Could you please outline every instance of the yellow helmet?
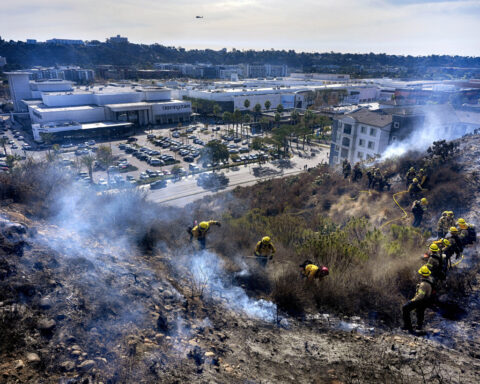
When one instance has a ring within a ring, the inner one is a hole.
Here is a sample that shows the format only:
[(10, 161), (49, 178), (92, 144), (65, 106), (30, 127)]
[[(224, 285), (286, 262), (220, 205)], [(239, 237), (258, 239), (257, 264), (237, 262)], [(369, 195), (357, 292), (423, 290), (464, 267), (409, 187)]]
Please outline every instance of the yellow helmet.
[(418, 171), (423, 173), (424, 172), (425, 172), (423, 168)]
[(432, 243), (429, 248), (430, 250), (430, 251), (434, 252), (438, 252), (439, 250), (439, 248), (437, 244), (433, 243)]
[(444, 245), (448, 247), (448, 245), (449, 247), (451, 243), (450, 242), (448, 239), (442, 238), (444, 239), (441, 239)]
[(264, 236), (266, 237), (263, 237), (261, 241), (262, 241), (263, 244), (267, 244), (270, 243), (271, 240), (269, 236)]
[(208, 222), (202, 221), (201, 223), (200, 221), (199, 228), (203, 230), (207, 230), (209, 227), (209, 226)]
[(412, 172), (416, 171), (415, 170), (414, 167), (410, 167), (409, 171)]
[(459, 230), (455, 227), (451, 227), (450, 230), (451, 233), (457, 233), (458, 231)]
[(447, 213), (449, 216), (453, 216), (454, 214), (454, 212), (452, 211), (447, 211)]
[(415, 178), (411, 181), (414, 183), (418, 183), (418, 179), (416, 178)]
[(447, 216), (449, 213), (449, 211), (443, 211), (442, 214), (442, 216)]
[(426, 198), (422, 198), (421, 201), (422, 204), (427, 205), (428, 204), (428, 200)]
[(466, 224), (466, 222), (463, 218), (459, 218), (458, 220), (458, 224)]
[(418, 271), (418, 273), (424, 277), (427, 277), (431, 275), (431, 272), (427, 266), (428, 265), (423, 265)]

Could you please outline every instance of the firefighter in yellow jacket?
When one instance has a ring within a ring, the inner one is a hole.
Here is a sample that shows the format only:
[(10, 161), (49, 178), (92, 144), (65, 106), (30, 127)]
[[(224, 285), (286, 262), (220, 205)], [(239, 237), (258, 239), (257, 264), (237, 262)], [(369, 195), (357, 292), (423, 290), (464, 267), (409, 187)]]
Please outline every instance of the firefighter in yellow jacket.
[(417, 330), (422, 330), (423, 326), (425, 309), (430, 305), (434, 285), (434, 281), (431, 276), (431, 272), (428, 267), (425, 265), (420, 268), (418, 272), (422, 277), (420, 282), (417, 286), (415, 296), (404, 305), (402, 310), (403, 314), (403, 320), (404, 322), (403, 329), (410, 331), (413, 331), (410, 314), (414, 310), (416, 311), (417, 319)]
[(272, 259), (276, 251), (275, 247), (273, 245), (269, 236), (264, 236), (256, 245), (254, 252), (255, 256), (256, 256), (258, 261), (261, 266), (266, 267), (267, 261)]
[(192, 228), (189, 228), (188, 233), (189, 231), (190, 237), (190, 241), (194, 238), (199, 242), (200, 246), (201, 249), (205, 249), (206, 245), (206, 235), (212, 225), (215, 225), (220, 227), (222, 225), (217, 221), (212, 220), (208, 221), (203, 221), (201, 222), (197, 225)]
[(325, 266), (319, 267), (309, 260), (306, 260), (305, 262), (298, 266), (301, 268), (301, 272), (302, 276), (307, 278), (310, 282), (311, 281), (315, 279), (321, 279), (329, 274), (329, 269)]

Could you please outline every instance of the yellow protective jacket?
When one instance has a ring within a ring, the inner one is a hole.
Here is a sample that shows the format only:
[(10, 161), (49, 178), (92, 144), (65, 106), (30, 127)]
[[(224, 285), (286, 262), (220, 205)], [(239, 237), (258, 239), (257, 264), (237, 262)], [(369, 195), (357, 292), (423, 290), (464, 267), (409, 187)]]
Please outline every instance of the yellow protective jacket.
[(209, 224), (208, 225), (207, 229), (203, 230), (197, 225), (193, 228), (191, 232), (193, 237), (195, 237), (195, 239), (198, 239), (205, 238), (207, 233), (212, 225), (217, 225), (219, 224), (218, 221), (211, 220), (207, 222)]
[(417, 285), (416, 293), (414, 297), (411, 301), (415, 301), (426, 300), (431, 297), (432, 291), (433, 282), (431, 278), (423, 278), (421, 282)]
[(319, 267), (313, 264), (309, 264), (307, 265), (306, 265), (304, 270), (304, 274), (308, 279), (309, 280), (313, 280), (316, 276), (319, 270)]
[(442, 215), (439, 220), (437, 224), (437, 231), (442, 231), (446, 233), (448, 233), (451, 226), (450, 223), (451, 221), (447, 215)]
[(276, 250), (272, 243), (267, 244), (263, 244), (263, 243), (264, 242), (260, 241), (256, 244), (255, 251), (255, 255), (258, 256), (267, 257), (271, 255), (273, 256), (275, 254)]

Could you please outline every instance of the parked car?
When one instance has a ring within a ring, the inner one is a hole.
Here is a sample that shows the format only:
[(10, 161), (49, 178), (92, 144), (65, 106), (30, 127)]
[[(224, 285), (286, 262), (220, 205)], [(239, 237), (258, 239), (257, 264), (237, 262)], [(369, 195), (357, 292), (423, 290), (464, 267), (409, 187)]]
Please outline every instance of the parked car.
[(194, 158), (192, 156), (188, 155), (188, 156), (183, 157), (183, 160), (186, 162), (190, 163), (194, 161)]
[(156, 189), (165, 188), (167, 185), (167, 181), (165, 180), (157, 180), (150, 184), (150, 188), (152, 189)]

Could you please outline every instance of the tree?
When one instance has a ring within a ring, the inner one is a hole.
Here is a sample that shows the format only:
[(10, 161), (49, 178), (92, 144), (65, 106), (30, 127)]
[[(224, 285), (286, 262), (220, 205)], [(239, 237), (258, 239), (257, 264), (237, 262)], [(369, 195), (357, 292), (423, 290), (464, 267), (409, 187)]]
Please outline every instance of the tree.
[(284, 110), (284, 108), (282, 104), (278, 104), (277, 108), (277, 112), (281, 114)]
[(10, 173), (11, 172), (14, 166), (16, 159), (17, 158), (13, 155), (7, 155), (6, 158), (6, 164), (9, 169)]
[(227, 111), (223, 113), (222, 118), (225, 124), (226, 123), (227, 125), (227, 130), (232, 119), (232, 114), (229, 112)]
[(200, 153), (200, 159), (202, 163), (206, 163), (223, 161), (227, 161), (229, 157), (228, 149), (226, 145), (217, 140), (212, 140), (205, 145), (202, 149)]
[(110, 180), (110, 173), (109, 168), (113, 162), (114, 158), (112, 153), (112, 149), (108, 146), (104, 145), (100, 145), (97, 150), (96, 157), (98, 162), (107, 169), (107, 181), (109, 184)]
[(267, 111), (269, 110), (271, 106), (271, 102), (268, 100), (266, 100), (264, 104), (265, 108)]
[[(243, 121), (245, 124), (249, 124), (251, 120), (251, 116), (249, 114), (245, 114), (243, 117)], [(243, 135), (243, 125), (242, 127), (242, 137)]]
[(93, 168), (95, 161), (95, 157), (92, 155), (81, 156), (81, 163), (87, 168), (90, 179), (90, 182), (93, 183)]
[(281, 114), (278, 112), (276, 112), (274, 118), (275, 123), (276, 123), (278, 129), (281, 119)]
[(250, 106), (250, 101), (247, 99), (245, 99), (244, 103), (244, 107), (248, 110)]
[(270, 125), (270, 122), (268, 118), (264, 117), (262, 117), (259, 122), (261, 127), (262, 131), (264, 131), (268, 129)]
[(2, 146), (4, 151), (5, 156), (7, 156), (6, 144), (8, 143), (8, 139), (4, 138), (0, 138), (0, 146)]
[(238, 124), (242, 122), (242, 115), (240, 111), (241, 110), (236, 109), (235, 110), (232, 117), (235, 124), (236, 129), (235, 130), (235, 136), (238, 137)]
[(252, 141), (252, 149), (255, 150), (259, 150), (263, 148), (263, 139), (259, 137), (254, 137)]
[(258, 103), (254, 106), (253, 110), (255, 121), (256, 122), (258, 118), (259, 114), (260, 115), (262, 108), (260, 104)]
[(182, 167), (179, 165), (177, 164), (173, 166), (171, 170), (171, 174), (176, 178), (178, 178), (182, 171)]
[(219, 115), (220, 113), (220, 109), (221, 110), (219, 105), (217, 104), (216, 103), (213, 107), (213, 114), (216, 119)]
[(296, 125), (298, 122), (300, 117), (299, 113), (295, 110), (293, 110), (291, 114), (291, 121), (293, 125)]

